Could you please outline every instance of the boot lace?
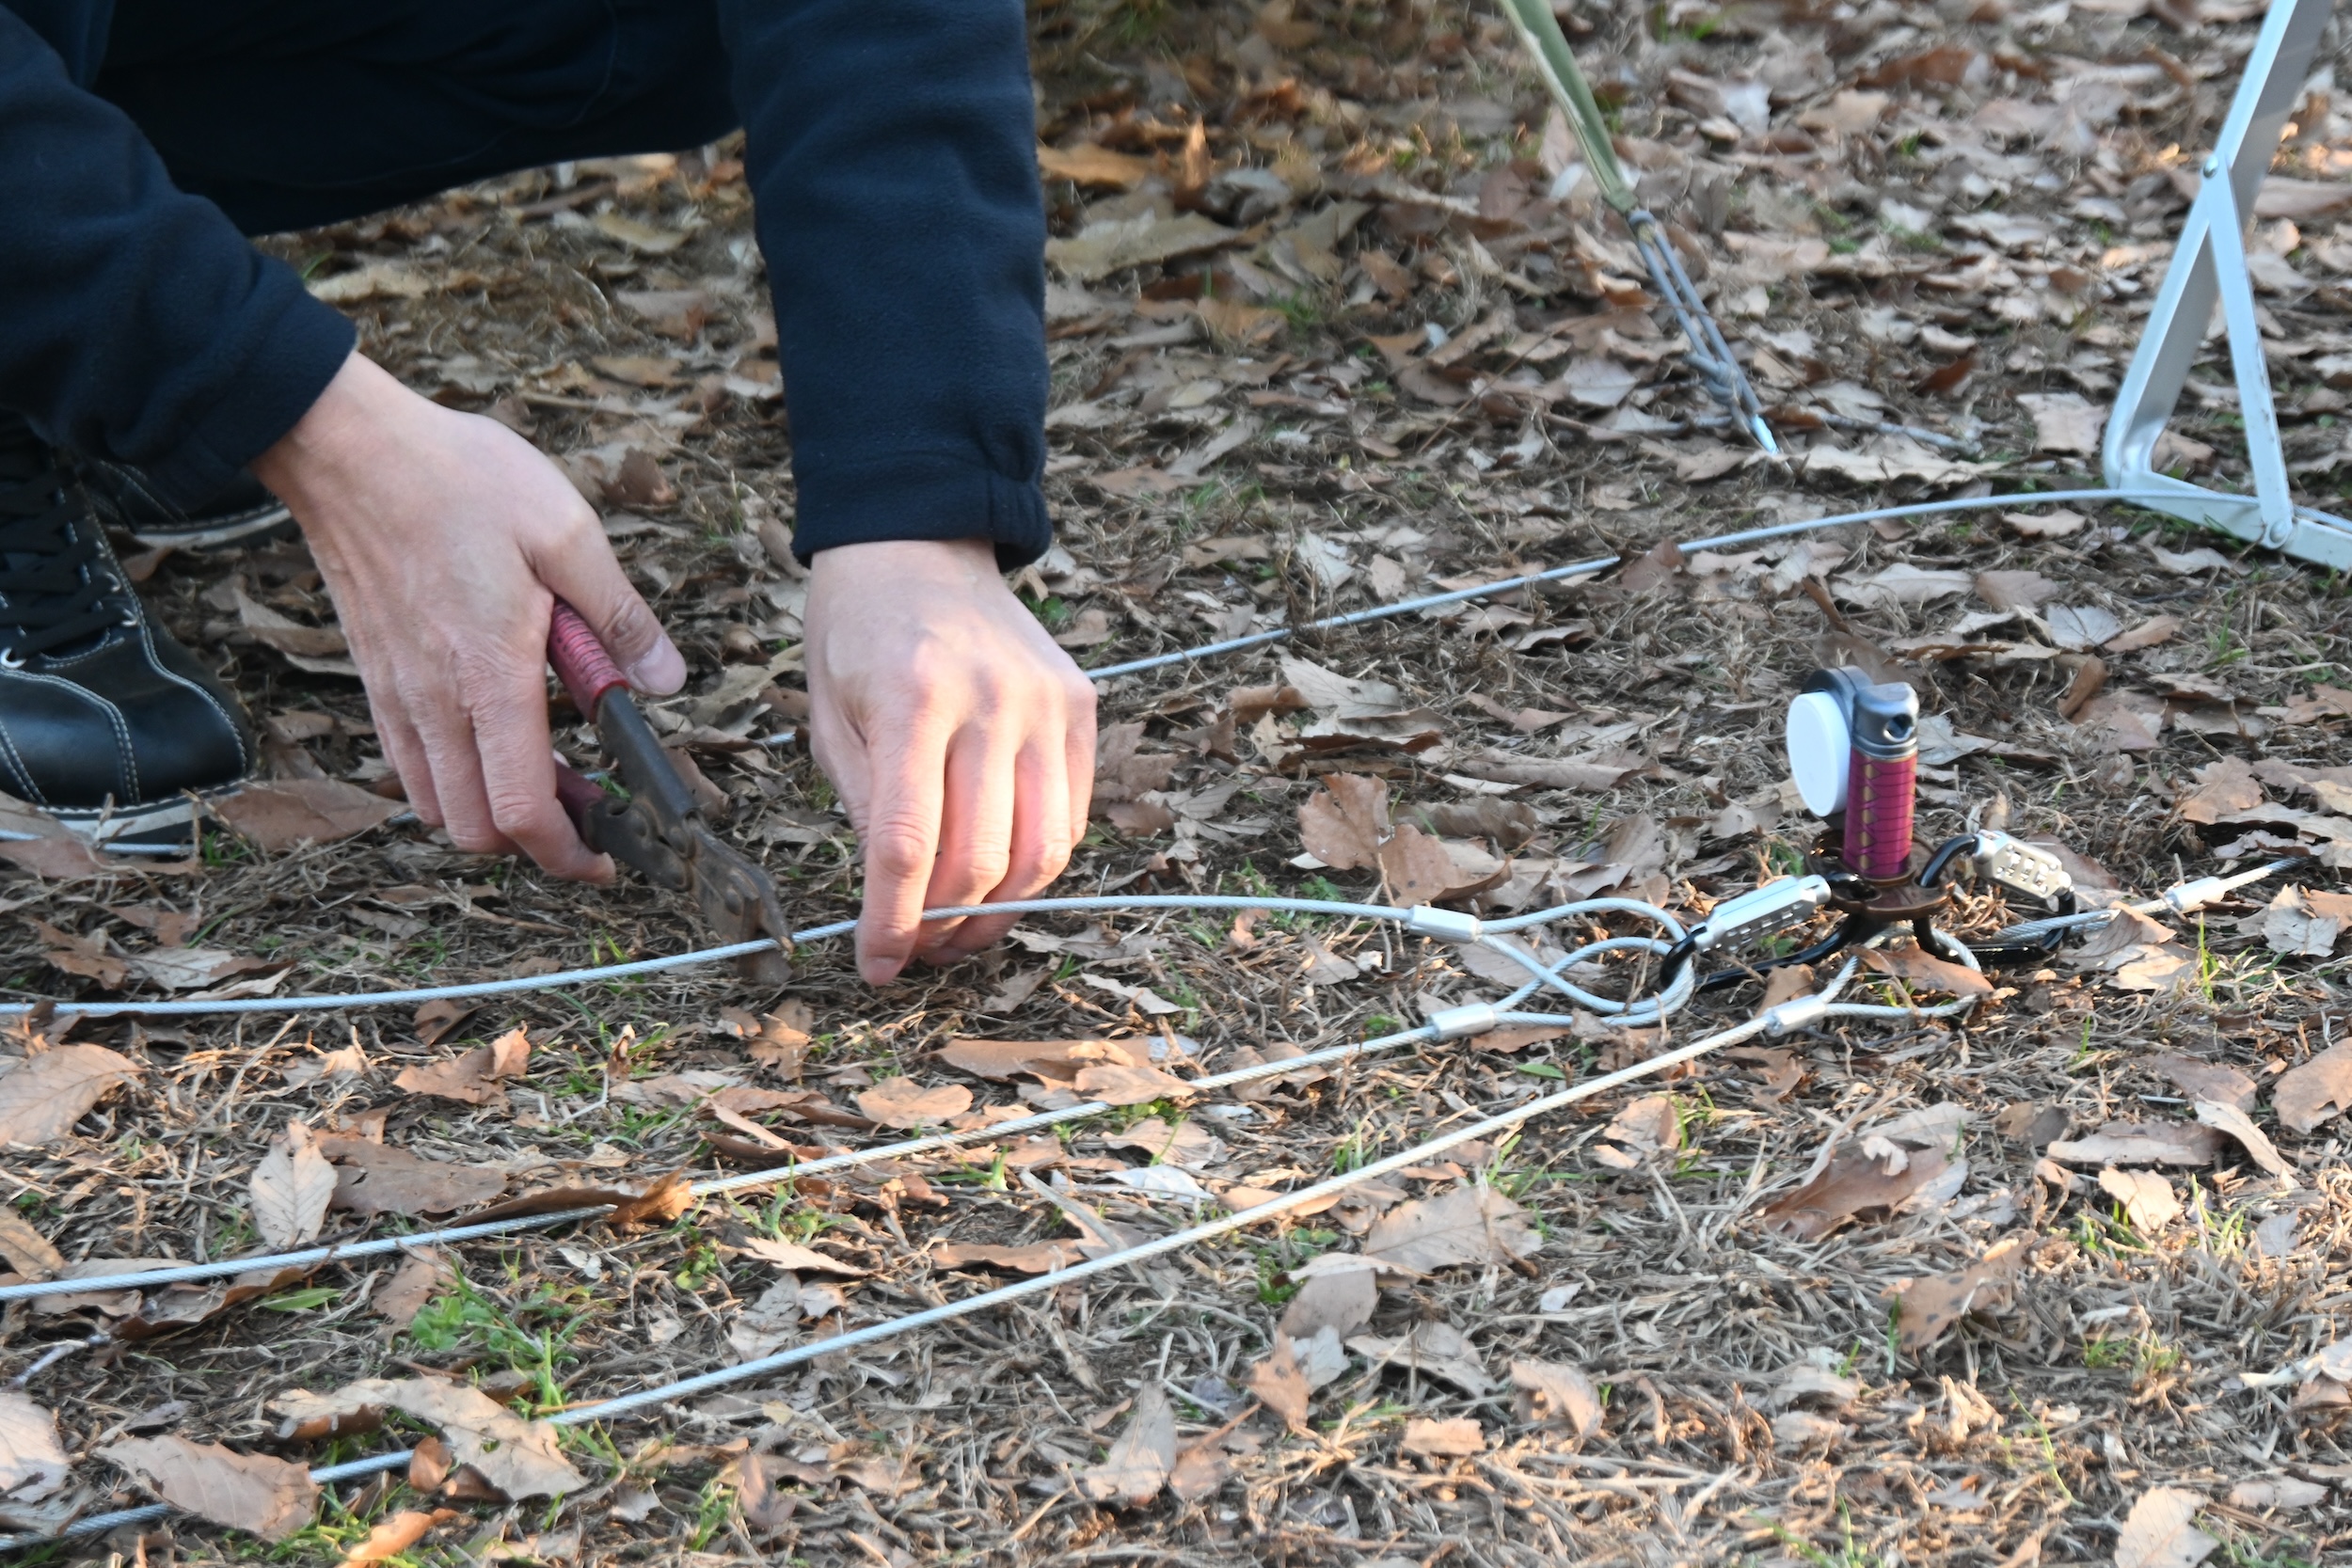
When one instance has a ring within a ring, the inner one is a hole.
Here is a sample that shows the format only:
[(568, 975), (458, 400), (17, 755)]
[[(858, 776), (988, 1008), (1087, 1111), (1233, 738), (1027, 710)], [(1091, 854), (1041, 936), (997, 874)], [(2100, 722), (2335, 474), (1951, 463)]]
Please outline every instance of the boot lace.
[(0, 433), (0, 662), (16, 667), (31, 657), (65, 648), (131, 621), (135, 602), (103, 547), (98, 525), (70, 500), (54, 457), (30, 440), (10, 441)]

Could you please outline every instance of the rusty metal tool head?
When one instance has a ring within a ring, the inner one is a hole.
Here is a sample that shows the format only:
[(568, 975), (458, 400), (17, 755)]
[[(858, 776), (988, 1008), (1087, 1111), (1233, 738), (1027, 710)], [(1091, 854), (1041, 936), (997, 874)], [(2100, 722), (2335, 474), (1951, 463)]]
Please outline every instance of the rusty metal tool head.
[(746, 955), (737, 960), (739, 972), (757, 985), (779, 986), (789, 980), (789, 931), (773, 881), (765, 870), (716, 834), (702, 816), (699, 804), (630, 694), (625, 678), (582, 616), (559, 598), (549, 625), (548, 658), (582, 714), (593, 722), (628, 796), (621, 800), (569, 768), (559, 768), (558, 795), (585, 844), (641, 872), (658, 886), (690, 893), (705, 923), (725, 943), (769, 936), (779, 943), (775, 950)]

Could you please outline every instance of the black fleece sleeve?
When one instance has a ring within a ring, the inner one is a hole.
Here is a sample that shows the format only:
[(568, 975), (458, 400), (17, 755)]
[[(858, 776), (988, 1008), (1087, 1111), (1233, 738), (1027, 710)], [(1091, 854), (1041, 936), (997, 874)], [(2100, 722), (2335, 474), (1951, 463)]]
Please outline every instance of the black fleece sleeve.
[(1038, 558), (1052, 543), (1041, 485), (1047, 383), (1042, 320), (1043, 227), (1024, 12), (1018, 0), (720, 0), (738, 106), (747, 131), (749, 173), (774, 298), (800, 493), (795, 543), (803, 553), (873, 540), (988, 538), (1008, 568)]
[(214, 204), (178, 191), (138, 128), (113, 105), (76, 86), (55, 50), (15, 13), (0, 5), (0, 405), (26, 415), (48, 438), (97, 456), (135, 464), (184, 504), (200, 503), (295, 423), (336, 372), (355, 342), (350, 323), (308, 293), (293, 270), (259, 253)]

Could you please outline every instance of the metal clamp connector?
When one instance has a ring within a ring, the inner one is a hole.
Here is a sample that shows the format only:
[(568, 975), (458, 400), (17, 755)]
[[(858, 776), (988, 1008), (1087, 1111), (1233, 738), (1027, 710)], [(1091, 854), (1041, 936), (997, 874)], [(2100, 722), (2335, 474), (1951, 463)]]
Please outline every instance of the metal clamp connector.
[(2002, 832), (1979, 829), (1972, 863), (1978, 876), (2016, 894), (2054, 906), (2074, 887), (2061, 861), (2049, 851), (2024, 843)]
[(1775, 1038), (1815, 1027), (1826, 1019), (1830, 1003), (1828, 997), (1815, 994), (1792, 999), (1770, 1009), (1763, 1015), (1765, 1035)]
[(1423, 904), (1411, 908), (1403, 924), (1407, 932), (1456, 942), (1469, 942), (1480, 940), (1484, 934), (1483, 923), (1475, 916)]
[(1485, 1033), (1498, 1027), (1499, 1020), (1496, 1009), (1491, 1005), (1475, 1004), (1445, 1008), (1430, 1015), (1428, 1022), (1438, 1041), (1452, 1040)]
[(1781, 879), (1723, 901), (1690, 935), (1692, 949), (1705, 953), (1726, 943), (1746, 942), (1798, 924), (1827, 904), (1831, 897), (1830, 884), (1818, 875)]
[(2203, 908), (2233, 891), (2230, 881), (2224, 878), (2209, 876), (2180, 884), (2164, 892), (2162, 895), (2163, 902), (2175, 913), (2185, 914)]

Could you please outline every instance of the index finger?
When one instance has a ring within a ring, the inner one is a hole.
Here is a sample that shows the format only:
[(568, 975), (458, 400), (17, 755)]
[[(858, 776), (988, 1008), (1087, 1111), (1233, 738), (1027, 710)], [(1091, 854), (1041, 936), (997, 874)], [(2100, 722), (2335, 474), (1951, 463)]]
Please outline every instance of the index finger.
[(606, 881), (613, 878), (612, 860), (588, 848), (558, 800), (543, 676), (534, 669), (473, 706), (473, 731), (492, 821), (497, 829), (549, 873), (577, 880)]
[(868, 752), (870, 798), (866, 802), (864, 833), (866, 883), (857, 942), (861, 973), (869, 985), (883, 985), (898, 975), (915, 951), (925, 899), (938, 848), (944, 805), (946, 736), (937, 724), (917, 720)]

